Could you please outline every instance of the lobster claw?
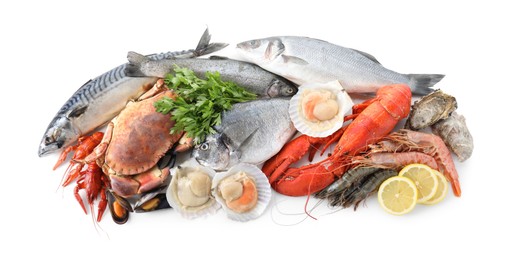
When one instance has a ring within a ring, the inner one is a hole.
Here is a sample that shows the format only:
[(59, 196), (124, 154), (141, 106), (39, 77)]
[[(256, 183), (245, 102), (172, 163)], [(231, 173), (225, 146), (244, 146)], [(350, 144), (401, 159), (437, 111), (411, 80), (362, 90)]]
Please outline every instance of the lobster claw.
[[(306, 174), (298, 169), (289, 169), (289, 166), (295, 162), (299, 161), (308, 152), (308, 160), (311, 162), (319, 147), (328, 142), (330, 138), (317, 138), (301, 135), (286, 144), (278, 154), (264, 163), (262, 170), (268, 178), (271, 185), (277, 192), (291, 196), (298, 196), (299, 192), (290, 192), (294, 190), (299, 190), (300, 187), (305, 190), (303, 194), (306, 194), (308, 189), (312, 193), (325, 187), (335, 180), (333, 174), (329, 172), (325, 174)], [(308, 183), (312, 183), (311, 187), (309, 187)]]
[(289, 167), (293, 163), (301, 159), (310, 149), (311, 145), (309, 137), (305, 135), (301, 135), (293, 140), (286, 144), (278, 154), (267, 161), (263, 164), (262, 170), (268, 178), (270, 183), (271, 184), (279, 178)]
[(291, 168), (285, 173), (283, 177), (272, 184), (273, 189), (282, 194), (290, 196), (300, 196), (305, 194), (309, 195), (319, 191), (325, 188), (335, 181), (336, 176), (334, 175), (333, 171), (327, 170), (323, 165), (315, 164), (310, 168), (306, 169)]

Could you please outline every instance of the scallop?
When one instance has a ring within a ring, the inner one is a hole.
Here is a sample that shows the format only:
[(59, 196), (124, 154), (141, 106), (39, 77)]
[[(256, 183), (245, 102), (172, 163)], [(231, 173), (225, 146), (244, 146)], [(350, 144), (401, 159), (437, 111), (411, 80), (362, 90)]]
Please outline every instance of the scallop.
[(171, 169), (172, 178), (166, 195), (170, 206), (180, 213), (183, 217), (191, 219), (216, 213), (220, 206), (211, 194), (212, 181), (216, 173), (213, 169), (201, 166), (194, 158), (190, 158), (179, 166)]
[(244, 163), (240, 163), (226, 172), (219, 173), (213, 178), (212, 191), (213, 195), (222, 206), (228, 217), (233, 220), (245, 222), (258, 218), (265, 211), (271, 200), (271, 188), (267, 179), (263, 172), (255, 165)]
[(351, 109), (353, 105), (353, 101), (338, 81), (332, 81), (327, 83), (317, 83), (307, 84), (300, 86), (297, 94), (291, 98), (289, 107), (290, 117), (296, 129), (303, 134), (315, 137), (325, 137), (330, 135), (342, 127), (344, 117)]

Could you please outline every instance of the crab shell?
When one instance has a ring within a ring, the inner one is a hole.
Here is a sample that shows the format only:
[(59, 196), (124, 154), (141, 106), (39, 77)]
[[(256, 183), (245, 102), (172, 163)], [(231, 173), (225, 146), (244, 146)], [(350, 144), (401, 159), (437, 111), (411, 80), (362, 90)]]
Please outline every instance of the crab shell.
[(117, 190), (120, 195), (128, 196), (143, 192), (161, 185), (165, 180), (169, 174), (169, 169), (160, 170), (155, 166), (159, 160), (180, 138), (182, 134), (170, 134), (170, 130), (174, 126), (174, 122), (171, 118), (170, 112), (165, 115), (156, 111), (153, 103), (164, 97), (174, 98), (173, 91), (164, 91), (154, 96), (141, 101), (128, 103), (124, 110), (112, 121), (113, 128), (112, 135), (105, 153), (103, 167), (104, 171), (110, 175), (113, 190)]

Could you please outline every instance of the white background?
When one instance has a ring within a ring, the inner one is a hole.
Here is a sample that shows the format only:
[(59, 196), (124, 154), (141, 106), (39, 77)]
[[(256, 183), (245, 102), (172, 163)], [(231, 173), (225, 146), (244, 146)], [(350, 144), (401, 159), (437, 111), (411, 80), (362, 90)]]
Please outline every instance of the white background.
[[(16, 259), (33, 256), (55, 259), (131, 258), (154, 259), (210, 258), (237, 259), (339, 259), (364, 258), (417, 259), (478, 257), (489, 259), (505, 259), (506, 215), (504, 194), (507, 181), (505, 167), (505, 135), (500, 124), (504, 122), (506, 52), (505, 27), (505, 8), (491, 1), (445, 3), (441, 1), (425, 1), (410, 4), (406, 1), (354, 1), (354, 4), (337, 2), (333, 5), (322, 1), (245, 1), (193, 1), (120, 1), (115, 3), (92, 1), (77, 3), (73, 1), (18, 1), (14, 4), (0, 3), (1, 115), (2, 163), (0, 253)], [(186, 220), (172, 210), (132, 215), (128, 223), (120, 226), (113, 223), (108, 212), (96, 231), (89, 215), (85, 215), (72, 195), (72, 188), (56, 190), (66, 167), (51, 171), (57, 158), (55, 154), (41, 158), (37, 156), (38, 145), (47, 126), (60, 107), (83, 83), (126, 61), (126, 53), (131, 50), (146, 54), (194, 48), (207, 25), (215, 41), (233, 44), (250, 39), (281, 35), (309, 36), (373, 54), (385, 67), (404, 73), (440, 73), (448, 75), (437, 86), (458, 99), (458, 113), (465, 115), (475, 142), (475, 149), (471, 159), (462, 164), (456, 161), (463, 193), (460, 199), (450, 194), (440, 204), (429, 207), (420, 205), (408, 215), (397, 217), (385, 213), (373, 198), (355, 211), (348, 209), (333, 213), (323, 204), (314, 212), (318, 220), (304, 219), (304, 215), (289, 216), (279, 213), (302, 213), (305, 199), (277, 196), (265, 214), (255, 221), (239, 223), (228, 220), (223, 212), (204, 219)]]

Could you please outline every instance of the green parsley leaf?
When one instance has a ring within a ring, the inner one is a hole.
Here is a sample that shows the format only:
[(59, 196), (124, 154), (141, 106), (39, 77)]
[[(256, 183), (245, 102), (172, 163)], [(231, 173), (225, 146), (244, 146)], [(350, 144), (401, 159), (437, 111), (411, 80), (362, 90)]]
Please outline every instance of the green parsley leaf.
[(166, 97), (154, 103), (157, 112), (165, 114), (170, 112), (175, 123), (170, 133), (178, 133), (183, 131), (197, 143), (204, 141), (206, 135), (216, 133), (212, 127), (221, 123), (221, 112), (231, 109), (233, 104), (252, 100), (256, 98), (255, 94), (248, 91), (232, 82), (226, 82), (222, 81), (218, 72), (206, 72), (205, 79), (198, 78), (192, 70), (175, 66), (174, 74), (168, 74), (165, 79), (167, 87), (174, 90), (177, 96), (174, 100)]

